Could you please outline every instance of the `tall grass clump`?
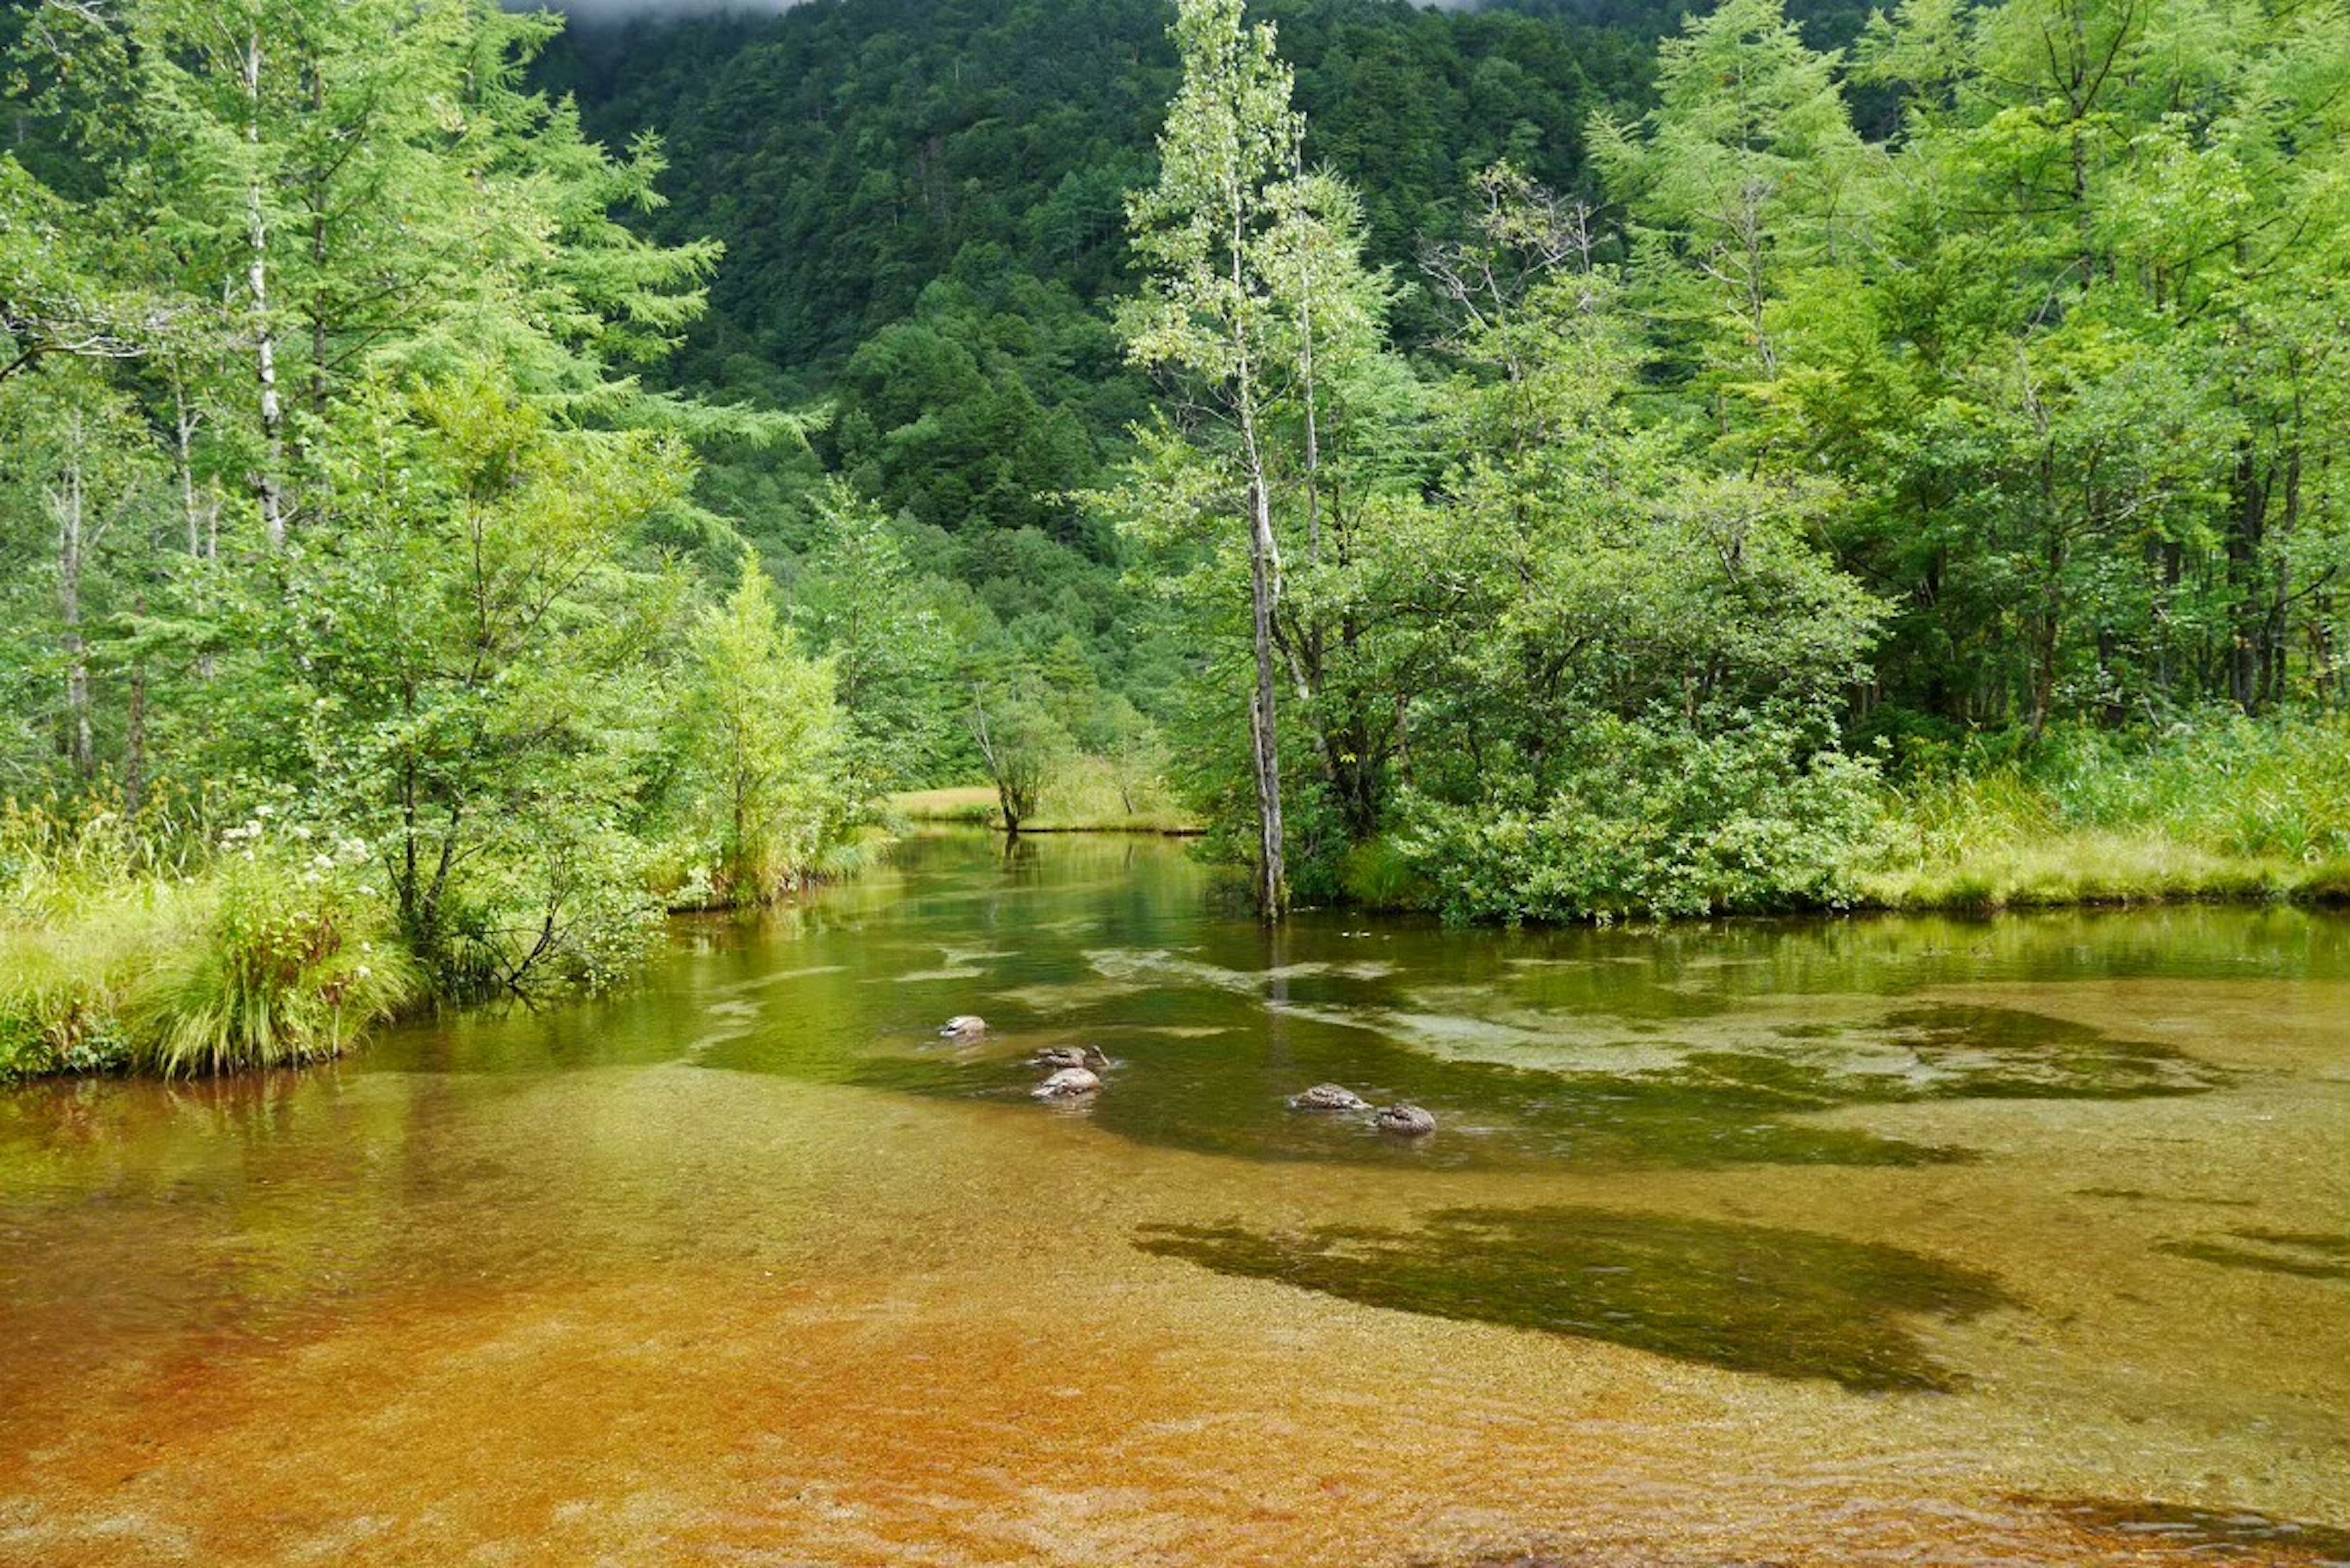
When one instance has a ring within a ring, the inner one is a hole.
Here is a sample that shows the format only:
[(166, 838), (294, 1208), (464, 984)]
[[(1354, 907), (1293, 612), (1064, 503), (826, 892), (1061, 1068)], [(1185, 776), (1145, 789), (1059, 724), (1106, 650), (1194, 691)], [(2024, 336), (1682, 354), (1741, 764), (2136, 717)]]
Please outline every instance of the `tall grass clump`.
[(1044, 781), (1036, 804), (1034, 821), (1022, 826), (1055, 829), (1179, 832), (1191, 823), (1161, 774), (1137, 767), (1125, 758), (1078, 753), (1063, 757)]
[(0, 802), (0, 1082), (47, 1073), (113, 1071), (127, 1065), (132, 1054), (123, 1004), (148, 957), (193, 940), (195, 913), (185, 890), (197, 833), (181, 801), (162, 797), (140, 813), (127, 813), (117, 801), (100, 800), (76, 811), (54, 801), (36, 805)]
[(2350, 887), (2350, 720), (2340, 716), (2255, 721), (2230, 713), (2202, 716), (2151, 734), (2074, 727), (2050, 731), (2036, 746), (1972, 745), (1918, 756), (1886, 796), (1882, 834), (1856, 873), (1865, 900), (1894, 907), (1973, 907), (2197, 898), (2340, 899)]
[(276, 836), (259, 817), (224, 835), (229, 844), (204, 891), (209, 908), (196, 940), (177, 951), (155, 955), (133, 987), (126, 1007), (134, 1062), (170, 1077), (303, 1064), (338, 1054), (366, 1026), (389, 1016), (417, 992), (421, 979), (396, 936), (389, 909), (362, 877), (363, 844), (310, 852), (308, 836), (298, 826)]

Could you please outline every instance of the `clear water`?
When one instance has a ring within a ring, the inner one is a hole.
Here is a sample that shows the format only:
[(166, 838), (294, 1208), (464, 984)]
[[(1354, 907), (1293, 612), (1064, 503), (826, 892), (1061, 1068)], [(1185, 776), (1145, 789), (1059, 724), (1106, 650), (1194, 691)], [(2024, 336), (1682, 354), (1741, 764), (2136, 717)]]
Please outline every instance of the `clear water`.
[[(58, 1083), (0, 1096), (0, 1563), (1951, 1563), (2350, 1561), (2350, 919), (2286, 910), (2211, 909), (1507, 933), (1312, 912), (1269, 936), (1159, 840), (917, 840), (890, 871), (764, 922), (691, 921), (647, 985), (610, 1002), (420, 1022), (331, 1070), (211, 1085)], [(1399, 1141), (1359, 1117), (1293, 1112), (1285, 1096), (1323, 1080), (1435, 1112), (1433, 1137)], [(1089, 1104), (1033, 1103), (1036, 1048), (1086, 1043), (1113, 1060)], [(940, 1041), (937, 1023), (971, 1011), (993, 1027), (972, 1045)]]

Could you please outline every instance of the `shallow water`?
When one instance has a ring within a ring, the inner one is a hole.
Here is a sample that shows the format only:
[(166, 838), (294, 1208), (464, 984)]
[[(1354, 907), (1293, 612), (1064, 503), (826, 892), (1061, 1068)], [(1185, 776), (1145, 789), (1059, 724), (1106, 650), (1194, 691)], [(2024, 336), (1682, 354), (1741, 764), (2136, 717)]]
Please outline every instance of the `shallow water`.
[[(2350, 919), (2290, 911), (2221, 909), (1509, 933), (1310, 913), (1270, 937), (1222, 898), (1177, 846), (1149, 840), (943, 838), (910, 844), (894, 869), (766, 922), (691, 921), (649, 985), (611, 1002), (414, 1024), (335, 1069), (216, 1085), (59, 1084), (0, 1096), (0, 1563), (1992, 1563), (2350, 1561)], [(1320, 1080), (1432, 1109), (1434, 1136), (1399, 1141), (1360, 1117), (1290, 1111), (1285, 1096)], [(1033, 1050), (1090, 1042), (1113, 1060), (1090, 1104), (1033, 1104)], [(940, 1041), (937, 1021), (970, 1010), (994, 1027), (968, 1047)]]

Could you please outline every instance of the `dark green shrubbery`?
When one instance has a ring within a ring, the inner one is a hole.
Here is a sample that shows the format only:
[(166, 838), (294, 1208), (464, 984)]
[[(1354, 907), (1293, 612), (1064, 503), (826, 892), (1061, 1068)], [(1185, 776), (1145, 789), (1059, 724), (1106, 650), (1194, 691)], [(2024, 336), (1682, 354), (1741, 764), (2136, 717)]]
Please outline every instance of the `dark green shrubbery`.
[(1869, 763), (1831, 752), (1804, 757), (1791, 730), (1769, 722), (1705, 736), (1685, 728), (1601, 718), (1576, 738), (1577, 761), (1559, 791), (1523, 805), (1461, 806), (1408, 795), (1394, 851), (1417, 875), (1418, 898), (1451, 919), (1568, 920), (1620, 915), (1687, 916), (1835, 904), (1849, 897), (1842, 869), (1875, 820), (1876, 769)]

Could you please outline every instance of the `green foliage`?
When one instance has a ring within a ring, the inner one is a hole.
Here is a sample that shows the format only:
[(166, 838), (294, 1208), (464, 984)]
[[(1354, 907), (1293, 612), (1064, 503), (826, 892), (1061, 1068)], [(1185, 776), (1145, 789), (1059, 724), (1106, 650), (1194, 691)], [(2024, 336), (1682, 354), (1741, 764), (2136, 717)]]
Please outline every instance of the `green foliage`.
[(1835, 753), (1813, 753), (1796, 729), (1766, 720), (1701, 734), (1661, 713), (1642, 722), (1604, 716), (1574, 735), (1555, 794), (1514, 808), (1486, 801), (1465, 806), (1408, 798), (1392, 847), (1447, 919), (1574, 919), (1638, 915), (1666, 918), (1842, 904), (1851, 896), (1842, 870), (1875, 823), (1875, 771)]
[(962, 695), (955, 679), (962, 638), (940, 585), (917, 571), (899, 529), (872, 504), (837, 478), (819, 488), (792, 595), (792, 627), (830, 659), (836, 693), (848, 727), (843, 763), (851, 791), (862, 797), (934, 780), (956, 755)]
[(817, 868), (845, 825), (837, 769), (843, 724), (833, 694), (833, 666), (802, 657), (789, 630), (779, 623), (771, 581), (752, 556), (744, 556), (739, 585), (724, 605), (706, 610), (688, 639), (694, 668), (683, 714), (700, 803), (692, 823), (718, 871), (712, 888), (719, 900), (741, 907), (770, 901)]
[(390, 909), (373, 888), (360, 881), (367, 855), (363, 844), (307, 853), (317, 841), (302, 827), (274, 832), (258, 816), (224, 835), (228, 849), (206, 895), (209, 911), (186, 946), (158, 957), (132, 986), (124, 1009), (136, 1064), (171, 1077), (297, 1064), (337, 1055), (367, 1026), (389, 1015), (416, 992), (421, 979), (398, 940)]
[(634, 922), (629, 908), (608, 909), (604, 888), (632, 885), (628, 826), (648, 798), (665, 705), (654, 679), (678, 627), (681, 584), (630, 555), (630, 532), (685, 490), (686, 455), (656, 435), (568, 431), (486, 374), (451, 385), (376, 389), (344, 411), (333, 493), (350, 499), (332, 547), (307, 549), (287, 565), (284, 597), (245, 607), (269, 656), (258, 733), (299, 747), (289, 755), (253, 757), (252, 765), (292, 775), (377, 851), (408, 942), (452, 985), (521, 986), (606, 943), (605, 921)]
[(1069, 766), (1077, 751), (1066, 728), (1033, 691), (1014, 686), (975, 691), (969, 717), (973, 739), (989, 778), (996, 788), (1001, 821), (1012, 832), (1036, 816), (1039, 801), (1048, 783)]
[[(59, 1063), (102, 1014), (144, 1065), (182, 1074), (328, 1055), (425, 981), (443, 994), (616, 982), (659, 932), (648, 844), (709, 826), (671, 820), (699, 770), (737, 801), (723, 844), (733, 878), (766, 887), (834, 856), (843, 806), (828, 799), (818, 667), (712, 629), (690, 637), (691, 577), (660, 546), (730, 531), (695, 505), (690, 434), (759, 449), (798, 423), (755, 410), (702, 410), (646, 390), (636, 378), (700, 313), (714, 244), (660, 244), (619, 218), (658, 208), (659, 150), (642, 138), (618, 157), (584, 137), (575, 108), (531, 90), (523, 73), (561, 23), (466, 0), (220, 7), (139, 0), (115, 7), (55, 6), (37, 28), (8, 29), (11, 112), (31, 160), (0, 167), (0, 225), (10, 266), (0, 301), (0, 584), (11, 617), (4, 681), (22, 727), (0, 739), (0, 777), (95, 800), (116, 777), (130, 812), (188, 786), (255, 814), (298, 798), (308, 827), (366, 862), (310, 865), (288, 845), (206, 846), (172, 868), (123, 863), (82, 878), (12, 931), (12, 1033), (41, 1033)], [(51, 982), (106, 921), (122, 928), (78, 992)], [(738, 680), (733, 729), (713, 717), (712, 680)]]

